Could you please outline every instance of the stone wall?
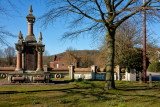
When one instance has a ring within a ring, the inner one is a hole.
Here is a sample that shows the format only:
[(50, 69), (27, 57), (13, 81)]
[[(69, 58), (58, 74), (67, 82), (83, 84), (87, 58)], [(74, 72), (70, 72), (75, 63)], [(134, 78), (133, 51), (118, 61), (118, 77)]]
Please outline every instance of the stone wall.
[[(106, 78), (106, 72), (104, 72), (104, 70), (100, 72), (97, 71), (97, 67), (95, 66), (94, 65), (89, 68), (76, 68), (72, 65), (71, 65), (67, 68), (69, 69), (55, 69), (55, 68), (50, 71), (48, 71), (47, 66), (44, 66), (44, 72), (48, 72), (49, 73), (49, 77), (52, 78), (61, 78), (76, 79), (80, 78), (84, 79), (95, 80), (105, 80)], [(114, 80), (119, 80), (132, 81), (136, 81), (136, 72), (133, 70), (132, 70), (128, 73), (129, 72), (124, 73), (120, 73), (120, 70), (118, 66), (116, 68), (116, 72), (114, 74)], [(5, 78), (7, 77), (9, 72), (13, 72), (15, 69), (15, 67), (0, 67), (0, 78)]]
[(15, 67), (0, 67), (0, 71), (14, 71), (15, 69)]
[(8, 77), (8, 73), (13, 72), (15, 69), (15, 67), (0, 67), (0, 78), (7, 78)]

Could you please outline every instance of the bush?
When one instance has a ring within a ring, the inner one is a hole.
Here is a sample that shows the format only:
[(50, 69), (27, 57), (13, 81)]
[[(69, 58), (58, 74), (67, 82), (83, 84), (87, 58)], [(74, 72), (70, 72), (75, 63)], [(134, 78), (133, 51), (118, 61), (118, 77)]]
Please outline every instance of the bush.
[(160, 72), (160, 62), (152, 62), (151, 64), (150, 62), (148, 69), (146, 69), (150, 72)]
[(71, 102), (70, 101), (66, 99), (62, 99), (58, 101), (59, 103), (64, 104)]
[(73, 80), (76, 82), (80, 82), (84, 79), (81, 78), (78, 78), (78, 79)]
[(32, 104), (40, 104), (40, 102), (36, 100), (34, 100), (33, 99)]

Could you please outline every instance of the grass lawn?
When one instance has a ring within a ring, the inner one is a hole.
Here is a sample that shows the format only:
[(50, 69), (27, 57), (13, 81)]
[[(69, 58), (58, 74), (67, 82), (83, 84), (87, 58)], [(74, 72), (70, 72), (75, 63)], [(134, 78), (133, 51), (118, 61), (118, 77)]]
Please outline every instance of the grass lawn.
[(86, 80), (79, 82), (71, 82), (68, 84), (63, 84), (48, 86), (47, 85), (39, 86), (0, 86), (0, 107), (160, 107), (160, 82), (157, 82), (153, 83), (153, 88), (149, 88), (148, 84), (139, 84), (138, 82), (134, 82), (116, 81), (116, 85), (117, 89), (115, 90), (104, 90), (104, 81), (84, 81)]

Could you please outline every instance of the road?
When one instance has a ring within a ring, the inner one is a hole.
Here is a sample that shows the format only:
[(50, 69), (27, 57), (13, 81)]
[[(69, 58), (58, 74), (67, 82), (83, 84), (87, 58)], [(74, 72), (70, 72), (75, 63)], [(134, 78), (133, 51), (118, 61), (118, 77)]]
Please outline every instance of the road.
[(147, 78), (150, 73), (152, 76), (152, 81), (160, 81), (160, 73), (151, 72), (147, 72)]

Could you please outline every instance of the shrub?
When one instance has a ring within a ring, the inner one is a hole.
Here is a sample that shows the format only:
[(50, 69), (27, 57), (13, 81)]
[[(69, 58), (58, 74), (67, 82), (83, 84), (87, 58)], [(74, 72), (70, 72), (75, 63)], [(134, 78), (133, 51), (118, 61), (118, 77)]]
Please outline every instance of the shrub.
[(150, 62), (148, 69), (146, 69), (150, 72), (159, 72), (160, 70), (160, 62), (152, 62), (151, 64)]
[(90, 82), (87, 80), (83, 80), (82, 83), (84, 84), (88, 84)]
[(62, 104), (65, 104), (71, 102), (69, 100), (65, 99), (60, 99), (58, 102)]
[(79, 79), (75, 79), (75, 82), (80, 82), (84, 79), (81, 78), (77, 78)]
[(32, 104), (40, 104), (40, 102), (36, 100), (34, 100), (33, 99)]

